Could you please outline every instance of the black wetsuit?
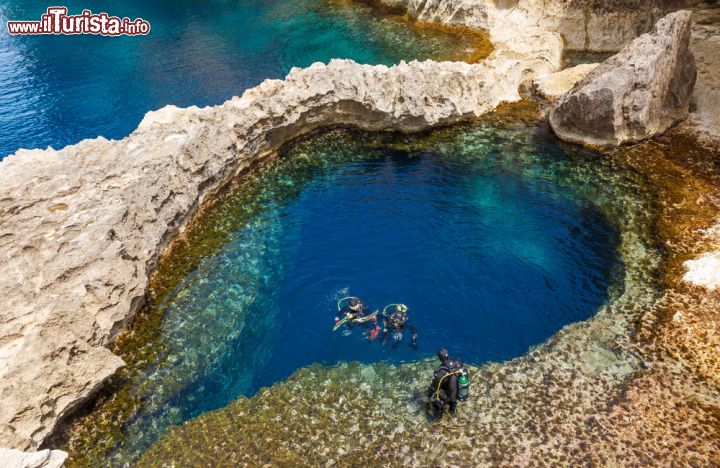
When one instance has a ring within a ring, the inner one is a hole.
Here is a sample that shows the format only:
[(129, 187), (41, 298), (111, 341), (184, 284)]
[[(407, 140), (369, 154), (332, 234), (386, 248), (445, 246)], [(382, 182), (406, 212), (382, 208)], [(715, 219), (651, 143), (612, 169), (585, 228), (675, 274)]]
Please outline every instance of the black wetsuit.
[[(411, 344), (415, 349), (417, 346), (417, 330), (415, 326), (410, 323), (407, 312), (404, 313), (397, 310), (388, 316), (384, 316), (384, 325), (382, 342), (386, 345), (389, 340), (390, 336), (399, 333), (402, 335), (406, 326), (411, 334)], [(393, 348), (396, 349), (399, 345), (402, 338), (394, 341)]]
[(434, 414), (437, 417), (442, 416), (444, 406), (447, 404), (449, 409), (450, 414), (454, 415), (456, 411), (458, 390), (458, 383), (459, 371), (464, 367), (460, 359), (450, 358), (445, 361), (434, 371), (432, 383), (428, 391)]

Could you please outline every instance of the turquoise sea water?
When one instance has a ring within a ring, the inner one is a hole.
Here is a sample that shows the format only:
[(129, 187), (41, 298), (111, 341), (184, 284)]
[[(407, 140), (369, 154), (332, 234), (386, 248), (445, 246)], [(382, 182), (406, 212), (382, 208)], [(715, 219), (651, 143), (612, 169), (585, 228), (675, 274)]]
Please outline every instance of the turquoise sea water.
[(316, 61), (326, 62), (332, 58), (349, 58), (364, 63), (389, 65), (404, 59), (441, 58), (455, 51), (459, 44), (457, 36), (411, 27), (405, 22), (373, 14), (369, 7), (350, 2), (332, 2), (324, 0), (165, 1), (155, 0), (100, 1), (94, 0), (61, 2), (74, 15), (85, 9), (133, 18), (141, 17), (150, 22), (152, 29), (148, 36), (114, 38), (97, 36), (9, 36), (5, 24), (7, 20), (37, 20), (52, 3), (36, 0), (5, 0), (0, 5), (0, 158), (23, 148), (63, 147), (83, 139), (96, 137), (123, 138), (135, 128), (146, 112), (171, 104), (183, 107), (219, 104), (268, 78), (281, 78), (294, 66), (306, 66)]

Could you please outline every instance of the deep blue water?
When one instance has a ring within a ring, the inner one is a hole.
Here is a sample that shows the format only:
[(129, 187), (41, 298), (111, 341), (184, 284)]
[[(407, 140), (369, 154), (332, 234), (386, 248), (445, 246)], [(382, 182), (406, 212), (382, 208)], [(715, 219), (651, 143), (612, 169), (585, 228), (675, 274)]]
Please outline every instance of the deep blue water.
[[(608, 298), (608, 287), (621, 269), (617, 255), (618, 233), (592, 201), (607, 195), (591, 175), (576, 175), (578, 160), (571, 159), (546, 135), (538, 140), (528, 128), (515, 129), (509, 136), (485, 128), (458, 134), (443, 150), (401, 151), (389, 146), (368, 146), (361, 135), (351, 138), (339, 131), (298, 145), (281, 161), (255, 175), (248, 188), (241, 188), (218, 207), (208, 223), (229, 233), (222, 248), (202, 260), (163, 301), (162, 352), (131, 389), (145, 401), (139, 413), (123, 427), (126, 437), (114, 454), (119, 461), (139, 454), (165, 429), (287, 378), (297, 369), (315, 363), (333, 365), (344, 360), (401, 362), (433, 356), (438, 346), (448, 347), (452, 354), (474, 364), (516, 358), (569, 323), (591, 317)], [(337, 299), (349, 295), (361, 296), (373, 310), (389, 303), (406, 303), (419, 335), (417, 351), (406, 340), (396, 349), (367, 341), (359, 328), (348, 336), (332, 331)]]
[[(284, 273), (279, 276), (271, 306), (277, 315), (267, 342), (270, 365), (261, 367), (254, 375), (248, 393), (287, 377), (296, 369), (314, 362), (333, 364), (339, 360), (370, 362), (380, 360), (402, 361), (433, 355), (437, 347), (446, 347), (466, 361), (476, 363), (519, 356), (568, 323), (590, 317), (606, 299), (607, 275), (616, 257), (606, 248), (613, 243), (613, 233), (601, 214), (558, 193), (541, 191), (511, 174), (474, 172), (443, 161), (432, 153), (410, 158), (407, 154), (389, 152), (384, 159), (347, 163), (314, 179), (298, 198), (267, 214), (277, 220), (284, 239), (272, 263)], [(337, 298), (351, 294), (363, 297), (373, 311), (391, 303), (405, 303), (420, 334), (418, 351), (412, 349), (407, 338), (397, 350), (366, 342), (358, 329), (349, 337), (329, 330)], [(243, 255), (241, 246), (234, 255)]]
[(320, 0), (169, 1), (165, 0), (72, 0), (59, 3), (68, 7), (70, 14), (78, 14), (85, 8), (122, 17), (145, 18), (153, 28), (148, 36), (115, 38), (95, 36), (8, 36), (6, 20), (36, 20), (54, 3), (40, 0), (4, 0), (0, 5), (0, 159), (22, 148), (60, 148), (86, 138), (122, 138), (134, 130), (146, 112), (171, 104), (183, 107), (219, 104), (268, 78), (281, 78), (294, 66), (306, 66), (316, 61), (326, 62), (332, 58), (350, 58), (360, 62), (392, 64), (404, 59), (438, 58), (457, 45), (457, 37), (409, 28), (406, 23), (374, 15), (369, 8), (355, 3)]

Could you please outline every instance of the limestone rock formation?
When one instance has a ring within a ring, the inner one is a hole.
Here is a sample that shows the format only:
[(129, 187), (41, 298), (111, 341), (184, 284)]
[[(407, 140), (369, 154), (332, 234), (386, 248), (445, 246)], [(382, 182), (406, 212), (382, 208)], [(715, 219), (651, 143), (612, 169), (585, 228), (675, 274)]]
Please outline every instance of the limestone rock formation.
[(574, 67), (568, 68), (561, 71), (541, 76), (533, 80), (533, 86), (537, 93), (544, 98), (550, 100), (555, 100), (563, 95), (575, 85), (579, 81), (586, 77), (590, 72), (596, 68), (599, 64), (594, 63), (592, 64), (581, 64)]
[(683, 277), (683, 280), (699, 286), (705, 287), (710, 290), (714, 290), (720, 287), (720, 252), (708, 252), (695, 259), (684, 262), (684, 267), (686, 268), (686, 272)]
[(7, 468), (61, 468), (68, 456), (68, 453), (58, 450), (44, 450), (36, 452), (23, 452), (19, 450), (7, 449), (0, 448), (0, 466)]
[[(537, 25), (542, 28), (561, 32), (565, 43), (566, 50), (575, 50), (605, 52), (617, 51), (640, 35), (650, 31), (657, 20), (670, 12), (699, 3), (699, 0), (559, 0), (547, 2), (538, 2), (534, 0), (518, 0), (514, 7), (527, 11), (529, 16), (537, 17)], [(512, 4), (512, 0), (507, 1)]]
[(657, 135), (687, 117), (696, 74), (694, 58), (688, 48), (690, 35), (691, 15), (690, 11), (681, 11), (671, 14), (660, 20), (652, 33), (643, 35), (624, 48), (621, 52), (607, 60), (571, 89), (550, 113), (550, 125), (558, 136), (564, 140), (589, 145), (617, 145), (628, 142), (635, 142)]
[(557, 32), (562, 35), (566, 50), (609, 52), (617, 51), (638, 36), (651, 30), (657, 19), (668, 13), (678, 9), (701, 3), (701, 0), (555, 0), (549, 1), (519, 0), (373, 0), (373, 3), (380, 3), (394, 10), (404, 10), (412, 17), (422, 21), (464, 26), (488, 30), (495, 28), (501, 29), (503, 24), (519, 26), (513, 30), (515, 38), (520, 39), (534, 29)]
[(720, 152), (720, 4), (715, 7), (693, 11), (693, 22), (690, 49), (694, 56), (698, 67), (698, 75), (693, 97), (694, 109), (687, 120), (681, 125), (682, 129), (699, 139), (701, 143), (711, 151)]
[[(680, 130), (695, 137), (708, 152), (720, 156), (720, 52), (720, 8), (716, 7), (693, 12), (693, 24), (690, 51), (694, 54), (698, 67), (698, 76), (693, 98), (696, 108), (685, 122), (680, 125)], [(720, 289), (720, 218), (715, 225), (704, 232), (710, 244), (714, 245), (714, 249), (684, 263), (686, 270), (683, 279), (693, 284), (712, 290)]]
[(558, 35), (549, 34), (543, 41), (529, 45), (527, 50), (497, 48), (487, 61), (472, 65), (462, 62), (405, 62), (392, 67), (360, 65), (343, 59), (292, 70), (285, 80), (269, 80), (218, 107), (180, 109), (170, 106), (147, 115), (135, 132), (121, 141), (87, 140), (60, 150), (22, 150), (0, 162), (0, 271), (0, 310), (0, 445), (23, 449), (36, 449), (60, 418), (99, 387), (123, 362), (104, 347), (119, 333), (143, 302), (149, 277), (162, 250), (183, 227), (194, 210), (225, 183), (254, 160), (267, 156), (288, 140), (314, 129), (335, 124), (349, 124), (370, 130), (416, 131), (489, 112), (502, 102), (519, 100), (518, 85), (523, 81), (559, 68), (562, 46)]

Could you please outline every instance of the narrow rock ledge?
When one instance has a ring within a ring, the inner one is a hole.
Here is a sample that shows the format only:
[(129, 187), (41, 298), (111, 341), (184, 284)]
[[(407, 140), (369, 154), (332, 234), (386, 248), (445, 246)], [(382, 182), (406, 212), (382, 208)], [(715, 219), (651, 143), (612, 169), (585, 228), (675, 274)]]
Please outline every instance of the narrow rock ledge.
[(561, 97), (575, 85), (579, 81), (583, 79), (600, 64), (595, 63), (590, 64), (582, 64), (553, 73), (541, 76), (533, 80), (533, 86), (536, 92), (542, 97), (548, 100), (555, 100)]

